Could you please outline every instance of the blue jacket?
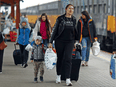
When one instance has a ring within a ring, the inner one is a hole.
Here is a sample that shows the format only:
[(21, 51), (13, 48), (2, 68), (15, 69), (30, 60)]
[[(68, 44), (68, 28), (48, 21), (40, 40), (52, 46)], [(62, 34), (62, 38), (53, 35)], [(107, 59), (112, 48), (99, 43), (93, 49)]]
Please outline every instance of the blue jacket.
[[(28, 22), (24, 17), (22, 20), (21, 18), (20, 27), (20, 28), (17, 32), (17, 38), (16, 42), (22, 45), (26, 45), (30, 43), (28, 42), (31, 42), (32, 38), (32, 33), (30, 38), (29, 39), (30, 32), (31, 30)], [(26, 26), (22, 26), (22, 22), (26, 22)]]
[(18, 41), (17, 42), (22, 45), (26, 45), (29, 44), (29, 39), (30, 29), (28, 28), (25, 29), (21, 28), (19, 32), (20, 34), (18, 37)]

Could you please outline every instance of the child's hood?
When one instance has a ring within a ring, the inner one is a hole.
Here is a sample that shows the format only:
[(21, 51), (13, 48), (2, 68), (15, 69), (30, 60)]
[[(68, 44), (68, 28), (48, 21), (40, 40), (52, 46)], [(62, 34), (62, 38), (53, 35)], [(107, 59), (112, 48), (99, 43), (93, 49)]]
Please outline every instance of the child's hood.
[[(20, 22), (20, 28), (24, 28), (22, 27), (26, 28), (29, 28), (29, 26), (28, 22), (26, 18), (22, 18)], [(26, 22), (26, 25), (24, 26), (21, 25), (23, 24), (21, 23)]]

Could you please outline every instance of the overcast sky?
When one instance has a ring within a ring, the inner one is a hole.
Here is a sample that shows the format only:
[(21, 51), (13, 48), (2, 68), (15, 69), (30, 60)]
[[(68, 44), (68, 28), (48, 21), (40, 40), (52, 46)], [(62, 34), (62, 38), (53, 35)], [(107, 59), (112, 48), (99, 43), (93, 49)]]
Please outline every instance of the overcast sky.
[[(32, 6), (40, 4), (49, 3), (50, 2), (57, 1), (59, 0), (24, 0), (24, 2), (21, 1), (20, 4), (20, 9), (21, 9)], [(0, 12), (5, 11), (4, 7), (3, 6), (0, 10)], [(9, 7), (9, 14), (11, 10)]]
[(49, 3), (47, 2), (59, 1), (57, 0), (24, 0), (24, 2), (20, 2), (20, 7), (21, 9), (32, 6), (40, 4)]

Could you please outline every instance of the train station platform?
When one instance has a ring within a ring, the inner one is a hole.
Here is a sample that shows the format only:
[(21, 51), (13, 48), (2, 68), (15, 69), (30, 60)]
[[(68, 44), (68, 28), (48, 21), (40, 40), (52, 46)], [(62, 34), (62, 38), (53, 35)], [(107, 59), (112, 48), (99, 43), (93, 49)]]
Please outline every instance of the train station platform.
[[(42, 83), (34, 83), (34, 81), (33, 64), (28, 61), (28, 65), (30, 65), (26, 68), (21, 68), (21, 66), (19, 65), (16, 66), (14, 63), (13, 56), (12, 56), (13, 54), (14, 46), (12, 42), (7, 42), (8, 47), (5, 49), (4, 56), (3, 68), (3, 72), (4, 73), (0, 74), (0, 87), (66, 87), (65, 84), (65, 83), (63, 80), (61, 84), (56, 84), (55, 82), (56, 76), (56, 72), (55, 68), (52, 70), (47, 70), (45, 67), (44, 82)], [(89, 65), (90, 66), (84, 67), (81, 66), (80, 70), (80, 74), (78, 82), (72, 81), (73, 85), (72, 87), (116, 87), (116, 80), (114, 80), (110, 77), (109, 73), (110, 59), (111, 54), (103, 51), (102, 50), (98, 56), (93, 56), (91, 52), (90, 58)]]

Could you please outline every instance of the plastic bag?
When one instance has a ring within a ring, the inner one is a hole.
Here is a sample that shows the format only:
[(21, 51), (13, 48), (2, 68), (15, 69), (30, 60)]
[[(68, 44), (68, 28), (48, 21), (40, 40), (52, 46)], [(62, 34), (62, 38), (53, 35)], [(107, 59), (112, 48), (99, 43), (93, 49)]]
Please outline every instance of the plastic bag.
[(3, 34), (9, 34), (10, 33), (10, 29), (8, 27), (3, 30)]
[(29, 44), (28, 44), (25, 49), (25, 50), (30, 51), (32, 50), (32, 46)]
[(53, 69), (55, 67), (57, 59), (57, 55), (56, 54), (52, 49), (53, 48), (48, 48), (45, 53), (45, 65), (47, 69)]
[(112, 55), (111, 54), (110, 66), (110, 75), (112, 79), (116, 79), (116, 54)]
[(92, 50), (93, 55), (97, 56), (99, 54), (100, 50), (100, 45), (99, 47), (100, 43), (97, 41), (93, 43)]

